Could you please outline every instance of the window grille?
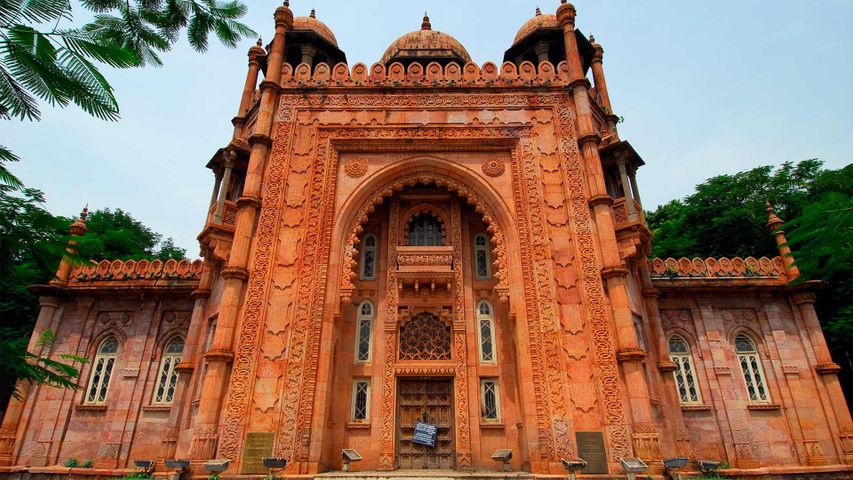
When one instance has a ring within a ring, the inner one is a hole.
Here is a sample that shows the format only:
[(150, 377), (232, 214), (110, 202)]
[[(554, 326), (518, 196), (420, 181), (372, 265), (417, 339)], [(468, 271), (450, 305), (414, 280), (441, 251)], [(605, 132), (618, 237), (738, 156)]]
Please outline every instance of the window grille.
[(164, 350), (154, 395), (153, 404), (170, 404), (173, 400), (178, 378), (178, 373), (175, 369), (176, 365), (180, 363), (184, 347), (184, 339), (180, 337), (176, 337), (170, 341)]
[(85, 403), (98, 404), (105, 402), (113, 370), (118, 356), (119, 348), (119, 344), (115, 337), (109, 337), (103, 341), (99, 347), (94, 361), (85, 399)]
[(373, 280), (376, 276), (377, 241), (376, 236), (372, 234), (370, 234), (365, 237), (361, 251), (361, 259), (360, 263), (361, 269), (360, 274), (360, 278), (364, 280)]
[(483, 420), (495, 422), (500, 420), (500, 404), (497, 379), (485, 379), (481, 381), (481, 408)]
[(399, 360), (451, 360), (451, 338), (450, 327), (442, 322), (435, 314), (423, 312), (416, 315), (400, 328), (400, 341)]
[(354, 422), (363, 422), (368, 419), (369, 411), (369, 405), (370, 385), (369, 380), (356, 380), (353, 384), (352, 414), (350, 419)]
[(489, 242), (485, 234), (482, 233), (475, 235), (474, 240), (475, 274), (478, 279), (489, 279), (491, 276), (491, 264)]
[(481, 300), (477, 305), (477, 316), (479, 340), (479, 347), (480, 361), (483, 363), (494, 363), (496, 359), (494, 341), (494, 320), (492, 306), (487, 300)]
[(681, 404), (701, 404), (701, 398), (699, 389), (696, 381), (695, 370), (693, 366), (692, 357), (688, 343), (679, 336), (675, 335), (669, 338), (668, 346), (670, 358), (676, 367), (673, 373), (674, 378)]
[(359, 306), (356, 325), (356, 362), (361, 363), (370, 361), (371, 354), (372, 336), (373, 304), (368, 301), (364, 301)]
[(757, 350), (754, 343), (750, 337), (744, 334), (738, 334), (735, 339), (735, 347), (738, 359), (743, 375), (750, 401), (753, 402), (769, 402), (770, 398), (765, 383), (764, 376)]
[(413, 246), (439, 246), (444, 245), (444, 233), (442, 223), (439, 218), (429, 213), (423, 213), (413, 217), (410, 221), (408, 235), (408, 245)]

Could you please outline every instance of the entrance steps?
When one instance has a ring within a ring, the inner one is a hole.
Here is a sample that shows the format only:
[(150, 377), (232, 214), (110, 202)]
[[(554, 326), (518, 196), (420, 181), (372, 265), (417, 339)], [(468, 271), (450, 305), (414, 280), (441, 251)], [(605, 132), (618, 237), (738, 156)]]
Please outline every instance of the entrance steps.
[(339, 472), (328, 472), (315, 475), (313, 480), (342, 480), (346, 479), (361, 480), (505, 480), (533, 480), (535, 476), (528, 472), (465, 471), (424, 469), (418, 470), (374, 471)]

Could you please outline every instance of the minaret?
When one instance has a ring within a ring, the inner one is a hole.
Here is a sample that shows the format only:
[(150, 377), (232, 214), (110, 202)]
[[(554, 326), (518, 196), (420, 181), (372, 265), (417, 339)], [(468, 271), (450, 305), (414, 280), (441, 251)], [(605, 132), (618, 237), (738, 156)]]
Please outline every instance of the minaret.
[(768, 200), (767, 207), (769, 217), (767, 225), (772, 233), (785, 268), (785, 273), (789, 282), (795, 280), (800, 274), (798, 267), (794, 264), (795, 262), (785, 236), (785, 231), (781, 229), (784, 223), (775, 213), (774, 208)]
[[(629, 404), (629, 411), (635, 428), (642, 428), (651, 435), (656, 435), (651, 403), (643, 367), (643, 359), (648, 355), (639, 348), (630, 304), (627, 281), (629, 271), (622, 265), (615, 233), (612, 205), (613, 200), (607, 193), (599, 150), (601, 139), (595, 127), (592, 116), (589, 92), (590, 84), (584, 73), (575, 32), (576, 9), (571, 3), (561, 0), (561, 4), (556, 13), (558, 23), (562, 27), (570, 80), (569, 91), (573, 98), (577, 116), (578, 134), (577, 140), (582, 160), (585, 166), (589, 196), (589, 204), (599, 239), (600, 252), (603, 265), (601, 276), (609, 294), (615, 327), (615, 334), (617, 346), (617, 358), (622, 367)], [(607, 428), (626, 428), (611, 420)], [(622, 418), (621, 422), (628, 422), (628, 418)], [(626, 456), (631, 452), (618, 452)]]
[(618, 139), (617, 127), (616, 129), (618, 117), (613, 113), (603, 69), (603, 48), (596, 41), (593, 35), (590, 35), (589, 39), (594, 49), (594, 54), (591, 63), (591, 67), (595, 89), (599, 99), (602, 108), (604, 109), (610, 131)]
[(250, 248), (260, 208), (263, 175), (272, 143), (271, 134), (275, 107), (278, 102), (282, 65), (284, 61), (286, 32), (293, 27), (293, 15), (288, 0), (275, 10), (275, 34), (269, 54), (266, 77), (260, 84), (260, 96), (257, 120), (248, 140), (251, 149), (242, 196), (237, 201), (238, 208), (235, 225), (234, 239), (229, 257), (221, 271), (224, 285), (220, 301), (219, 314), (211, 348), (205, 355), (208, 366), (202, 379), (200, 405), (195, 421), (189, 457), (196, 461), (215, 458), (220, 431), (235, 427), (231, 425), (217, 425), (229, 380), (228, 372), (234, 359), (234, 338), (237, 330), (238, 316), (246, 289)]
[(234, 128), (234, 139), (244, 137), (243, 129), (245, 125), (246, 117), (256, 90), (260, 69), (260, 63), (259, 58), (267, 53), (262, 46), (262, 40), (259, 38), (256, 43), (248, 50), (248, 70), (240, 103), (237, 114), (232, 121)]
[[(55, 331), (59, 320), (57, 312), (61, 302), (58, 294), (63, 286), (67, 285), (73, 265), (72, 257), (77, 254), (75, 238), (85, 235), (87, 229), (85, 221), (88, 214), (88, 208), (84, 208), (78, 219), (73, 222), (69, 229), (71, 235), (66, 248), (67, 253), (61, 260), (54, 278), (49, 282), (49, 286), (36, 286), (30, 287), (34, 293), (40, 294), (38, 300), (40, 309), (27, 351), (40, 356), (49, 354), (44, 345), (40, 345), (40, 339), (46, 330)], [(25, 403), (32, 389), (38, 387), (27, 381), (18, 381), (16, 385), (18, 396), (10, 399), (0, 430), (0, 466), (8, 466), (14, 464), (14, 449)]]

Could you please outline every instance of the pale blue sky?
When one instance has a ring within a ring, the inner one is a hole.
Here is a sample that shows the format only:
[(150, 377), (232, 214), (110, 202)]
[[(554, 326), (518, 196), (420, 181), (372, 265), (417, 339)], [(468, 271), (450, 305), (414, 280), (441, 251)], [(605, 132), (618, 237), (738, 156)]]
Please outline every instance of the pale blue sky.
[[(626, 118), (619, 130), (647, 162), (637, 175), (646, 209), (690, 193), (694, 185), (708, 177), (763, 165), (818, 157), (835, 169), (850, 163), (853, 149), (853, 0), (777, 1), (576, 1), (578, 29), (594, 34), (605, 50), (605, 72), (615, 113)], [(184, 41), (165, 57), (165, 68), (107, 72), (121, 105), (122, 120), (114, 123), (98, 121), (75, 108), (59, 110), (44, 106), (42, 123), (0, 122), (0, 141), (24, 158), (12, 170), (29, 186), (44, 190), (52, 212), (71, 216), (87, 203), (93, 208), (123, 208), (156, 231), (173, 238), (194, 258), (198, 252), (195, 236), (202, 228), (212, 185), (212, 175), (204, 166), (213, 153), (228, 142), (246, 71), (245, 52), (255, 40), (246, 40), (236, 51), (214, 44), (206, 55), (195, 55)], [(456, 36), (477, 63), (501, 61), (519, 26), (532, 15), (537, 4), (546, 12), (555, 12), (559, 1), (461, 0), (379, 1), (295, 0), (290, 4), (296, 15), (306, 15), (312, 7), (333, 30), (350, 63), (375, 63), (392, 40), (419, 27), (424, 9), (429, 11), (433, 28)], [(272, 13), (279, 2), (250, 0), (246, 22), (269, 41), (273, 30)]]

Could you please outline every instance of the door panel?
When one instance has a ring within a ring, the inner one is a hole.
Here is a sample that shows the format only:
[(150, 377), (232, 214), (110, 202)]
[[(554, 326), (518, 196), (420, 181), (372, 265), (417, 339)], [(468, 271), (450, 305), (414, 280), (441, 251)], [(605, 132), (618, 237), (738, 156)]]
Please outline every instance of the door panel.
[[(452, 469), (454, 465), (452, 394), (452, 379), (419, 379), (400, 379), (398, 385), (398, 404), (397, 467), (403, 469)], [(417, 444), (411, 442), (416, 423), (426, 417), (427, 422), (437, 426), (436, 447), (430, 447)]]

